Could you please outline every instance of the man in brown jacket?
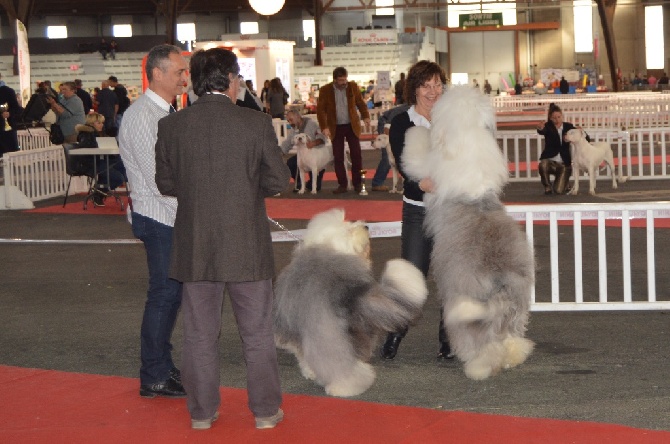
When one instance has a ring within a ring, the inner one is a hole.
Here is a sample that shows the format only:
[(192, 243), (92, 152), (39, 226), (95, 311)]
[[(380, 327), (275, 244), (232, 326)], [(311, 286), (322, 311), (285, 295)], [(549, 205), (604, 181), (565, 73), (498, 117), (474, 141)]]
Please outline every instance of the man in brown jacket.
[(174, 232), (170, 277), (183, 283), (182, 315), (183, 319), (182, 380), (187, 393), (187, 402), (193, 429), (208, 429), (218, 417), (220, 372), (218, 343), (224, 290), (228, 291), (242, 341), (247, 370), (248, 405), (256, 419), (256, 428), (273, 428), (283, 417), (276, 348), (274, 342), (272, 314), (274, 265), (271, 236), (266, 213), (265, 198), (285, 190), (289, 183), (290, 173), (284, 162), (269, 115), (235, 104), (239, 85), (237, 56), (221, 47), (195, 53), (191, 58), (190, 70), (194, 92), (200, 97), (192, 105), (159, 121), (156, 148), (156, 184), (161, 193), (177, 198), (178, 204)]
[[(338, 194), (347, 192), (347, 180), (345, 166), (344, 144), (345, 138), (349, 146), (352, 165), (352, 182), (356, 192), (361, 192), (361, 173), (362, 165), (361, 148), (359, 139), (361, 132), (361, 117), (367, 126), (370, 122), (369, 112), (358, 87), (355, 82), (348, 82), (348, 73), (344, 67), (336, 67), (333, 72), (333, 82), (320, 87), (317, 108), (317, 116), (320, 128), (324, 134), (332, 140), (334, 159), (334, 166), (339, 186), (333, 193)], [(360, 112), (360, 118), (356, 109)]]

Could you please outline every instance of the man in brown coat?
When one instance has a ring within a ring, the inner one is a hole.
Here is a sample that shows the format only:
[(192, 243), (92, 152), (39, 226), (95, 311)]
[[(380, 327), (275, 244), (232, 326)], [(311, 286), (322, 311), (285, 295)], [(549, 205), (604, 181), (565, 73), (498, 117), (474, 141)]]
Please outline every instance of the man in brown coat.
[[(369, 112), (360, 91), (355, 82), (347, 82), (348, 73), (346, 69), (342, 67), (334, 68), (332, 82), (321, 87), (319, 91), (319, 100), (317, 106), (317, 116), (320, 128), (324, 134), (332, 140), (334, 159), (334, 166), (339, 186), (333, 193), (338, 194), (347, 192), (347, 180), (345, 166), (344, 146), (345, 138), (349, 146), (352, 165), (352, 182), (357, 193), (361, 191), (361, 176), (362, 162), (360, 142), (361, 126), (361, 117), (367, 126), (370, 122)], [(360, 112), (360, 118), (356, 109)]]
[(290, 173), (283, 160), (269, 115), (235, 105), (239, 85), (237, 56), (221, 47), (195, 53), (191, 59), (190, 70), (194, 91), (200, 98), (191, 106), (159, 121), (156, 148), (156, 183), (162, 194), (177, 197), (178, 205), (175, 224), (170, 277), (183, 282), (182, 315), (184, 319), (182, 361), (182, 380), (187, 393), (187, 402), (193, 429), (208, 429), (218, 416), (220, 377), (218, 347), (224, 289), (228, 291), (242, 341), (247, 368), (248, 406), (256, 418), (256, 428), (273, 428), (283, 417), (276, 350), (274, 343), (272, 317), (274, 263), (271, 237), (264, 200), (288, 187)]

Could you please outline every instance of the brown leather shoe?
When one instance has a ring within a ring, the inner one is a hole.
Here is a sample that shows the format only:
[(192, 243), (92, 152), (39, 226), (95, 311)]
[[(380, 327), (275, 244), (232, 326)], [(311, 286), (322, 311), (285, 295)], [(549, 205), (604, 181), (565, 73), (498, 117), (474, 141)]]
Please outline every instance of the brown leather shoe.
[(381, 186), (372, 186), (371, 189), (373, 191), (378, 191), (385, 192), (389, 191), (389, 187), (384, 185), (379, 185)]
[(339, 186), (339, 187), (331, 192), (334, 194), (342, 194), (347, 192), (348, 191), (346, 187)]

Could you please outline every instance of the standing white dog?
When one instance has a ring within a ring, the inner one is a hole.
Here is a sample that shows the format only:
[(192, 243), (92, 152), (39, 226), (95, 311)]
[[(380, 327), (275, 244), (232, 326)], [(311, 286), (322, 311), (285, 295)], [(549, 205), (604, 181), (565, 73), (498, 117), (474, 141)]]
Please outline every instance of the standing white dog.
[(431, 131), (419, 126), (407, 131), (403, 157), (403, 169), (415, 180), (430, 178), (434, 189), (423, 197), (426, 207), (426, 230), (434, 239), (431, 265), (443, 303), (445, 324), (452, 350), (463, 363), (466, 376), (479, 380), (496, 374), (503, 368), (513, 367), (524, 362), (533, 349), (533, 343), (524, 337), (528, 320), (531, 290), (534, 280), (534, 261), (531, 247), (516, 222), (508, 215), (498, 196), (508, 179), (508, 167), (495, 139), (495, 115), (489, 99), (470, 86), (459, 86), (447, 91), (433, 107)]
[[(604, 161), (609, 167), (612, 178), (612, 188), (617, 190), (617, 181), (612, 149), (608, 143), (602, 142), (589, 143), (586, 139), (586, 134), (582, 129), (576, 128), (568, 131), (565, 135), (565, 140), (571, 142), (571, 153), (574, 183), (572, 189), (569, 194), (577, 196), (579, 189), (580, 169), (585, 169), (589, 176), (589, 194), (595, 195), (596, 179), (596, 171)], [(619, 182), (626, 182), (627, 178), (620, 177)]]
[(367, 227), (361, 222), (348, 222), (344, 220), (344, 209), (333, 209), (315, 216), (308, 225), (303, 241), (294, 251), (292, 261), (278, 276), (275, 287), (274, 318), (276, 344), (296, 355), (303, 376), (324, 386), (329, 395), (346, 397), (358, 395), (368, 389), (375, 380), (375, 372), (369, 362), (379, 336), (406, 325), (419, 315), (428, 292), (422, 273), (410, 263), (402, 259), (389, 260), (378, 284), (374, 279), (369, 258), (370, 242)]
[(375, 149), (383, 149), (386, 151), (389, 163), (391, 167), (393, 184), (391, 190), (390, 188), (389, 193), (398, 193), (403, 191), (397, 188), (398, 182), (400, 175), (397, 169), (394, 156), (392, 152), (390, 144), (388, 135), (384, 134), (380, 134), (375, 139), (372, 144)]
[[(312, 172), (312, 179), (311, 194), (317, 194), (317, 181), (318, 173), (328, 165), (332, 163), (334, 159), (332, 144), (328, 138), (325, 145), (308, 148), (306, 145), (310, 138), (304, 132), (294, 135), (293, 144), (297, 152), (297, 163), (298, 173), (301, 183), (299, 194), (304, 194), (306, 189), (307, 173)], [(351, 182), (348, 165), (345, 152), (345, 162), (344, 162), (346, 174), (349, 179), (349, 188), (351, 188)]]

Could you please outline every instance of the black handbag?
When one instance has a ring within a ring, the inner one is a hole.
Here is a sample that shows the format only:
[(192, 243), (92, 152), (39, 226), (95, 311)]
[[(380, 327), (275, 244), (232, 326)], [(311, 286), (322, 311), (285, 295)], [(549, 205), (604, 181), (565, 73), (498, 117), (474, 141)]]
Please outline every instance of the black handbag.
[(63, 143), (64, 143), (65, 139), (64, 135), (60, 126), (60, 125), (54, 123), (54, 124), (51, 125), (50, 132), (50, 141), (52, 145), (59, 145)]

